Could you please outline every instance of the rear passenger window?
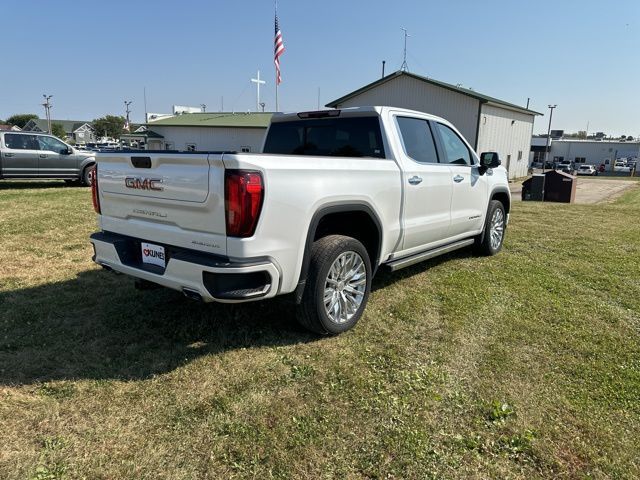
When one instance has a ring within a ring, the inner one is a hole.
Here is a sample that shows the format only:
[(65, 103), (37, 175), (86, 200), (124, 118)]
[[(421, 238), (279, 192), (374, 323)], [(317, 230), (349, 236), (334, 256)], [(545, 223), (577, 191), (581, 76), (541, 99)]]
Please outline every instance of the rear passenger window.
[(40, 148), (39, 143), (35, 135), (12, 134), (5, 134), (5, 141), (6, 147), (11, 149), (32, 150), (39, 150)]
[(466, 145), (462, 140), (452, 129), (445, 125), (437, 123), (437, 125), (445, 152), (446, 158), (445, 163), (460, 165), (470, 165), (472, 164), (470, 152)]
[(405, 153), (415, 161), (421, 163), (438, 163), (438, 158), (431, 129), (429, 124), (426, 120), (408, 117), (397, 117), (398, 124), (403, 142)]

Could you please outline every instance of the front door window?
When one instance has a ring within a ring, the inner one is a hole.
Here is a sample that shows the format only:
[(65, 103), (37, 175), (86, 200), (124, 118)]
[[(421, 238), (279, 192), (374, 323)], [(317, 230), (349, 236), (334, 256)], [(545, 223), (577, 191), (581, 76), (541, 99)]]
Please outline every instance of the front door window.
[(44, 136), (39, 136), (38, 139), (40, 145), (40, 149), (42, 150), (54, 152), (59, 154), (65, 152), (67, 148), (66, 144), (65, 144), (59, 140), (52, 137)]

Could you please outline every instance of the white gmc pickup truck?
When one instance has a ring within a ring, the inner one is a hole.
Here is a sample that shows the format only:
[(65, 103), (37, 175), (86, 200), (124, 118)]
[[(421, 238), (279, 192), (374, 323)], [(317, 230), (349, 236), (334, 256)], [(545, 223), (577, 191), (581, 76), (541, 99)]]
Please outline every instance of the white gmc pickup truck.
[(337, 334), (352, 328), (363, 314), (375, 272), (380, 266), (394, 270), (473, 244), (478, 252), (490, 256), (501, 250), (511, 203), (506, 172), (495, 153), (489, 151), (478, 156), (454, 126), (440, 117), (392, 107), (361, 107), (349, 109), (274, 115), (261, 153), (184, 152), (123, 152), (98, 154), (92, 193), (100, 230), (90, 237), (95, 250), (94, 261), (105, 268), (135, 277), (141, 285), (157, 284), (184, 292), (185, 296), (207, 302), (246, 302), (294, 292), (300, 324), (320, 334)]

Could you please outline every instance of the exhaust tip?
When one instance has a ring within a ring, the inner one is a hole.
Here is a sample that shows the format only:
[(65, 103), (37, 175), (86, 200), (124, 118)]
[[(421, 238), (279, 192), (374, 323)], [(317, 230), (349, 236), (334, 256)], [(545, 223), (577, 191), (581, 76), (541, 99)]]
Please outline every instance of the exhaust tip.
[(194, 290), (188, 288), (184, 288), (183, 287), (182, 292), (186, 297), (196, 301), (202, 302), (203, 301), (202, 297), (200, 293)]

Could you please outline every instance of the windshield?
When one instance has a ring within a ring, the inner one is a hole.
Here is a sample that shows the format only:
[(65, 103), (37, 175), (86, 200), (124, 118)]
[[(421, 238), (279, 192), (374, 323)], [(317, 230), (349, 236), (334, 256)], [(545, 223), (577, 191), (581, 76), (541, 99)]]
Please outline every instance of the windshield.
[(351, 157), (368, 157), (385, 158), (379, 119), (376, 115), (371, 117), (355, 117), (300, 120), (273, 123), (270, 128), (265, 142), (264, 153), (299, 155), (336, 156)]

